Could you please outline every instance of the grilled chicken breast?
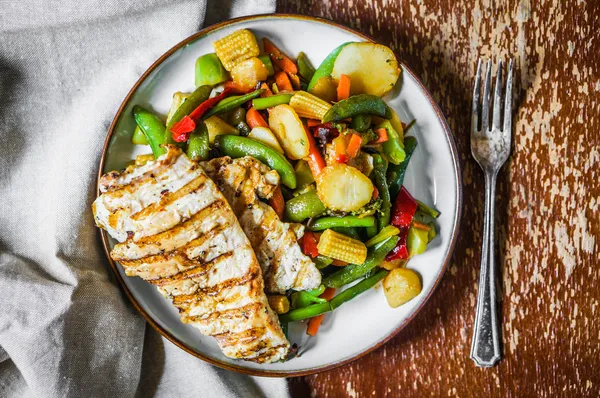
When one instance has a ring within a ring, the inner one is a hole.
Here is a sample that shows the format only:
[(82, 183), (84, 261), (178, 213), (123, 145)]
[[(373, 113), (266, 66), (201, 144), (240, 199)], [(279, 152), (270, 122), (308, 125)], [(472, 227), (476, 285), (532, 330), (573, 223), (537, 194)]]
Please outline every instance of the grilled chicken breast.
[(101, 194), (92, 205), (97, 225), (107, 230), (111, 236), (120, 242), (111, 250), (111, 257), (122, 265), (127, 276), (138, 276), (152, 284), (177, 307), (182, 321), (199, 329), (203, 334), (215, 337), (224, 354), (229, 357), (263, 363), (286, 359), (290, 345), (282, 331), (276, 316), (269, 306), (265, 293), (262, 272), (251, 245), (229, 204), (215, 184), (197, 163), (191, 161), (176, 146), (169, 146), (166, 154), (141, 166), (128, 168), (125, 172), (110, 172), (102, 177), (100, 183)]
[(233, 209), (256, 254), (258, 260), (262, 268), (267, 290), (274, 293), (285, 293), (287, 289), (302, 290), (317, 288), (321, 282), (321, 275), (311, 259), (303, 254), (297, 241), (304, 232), (302, 224), (290, 224), (281, 221), (274, 210), (268, 205), (260, 201), (259, 197), (266, 199), (271, 197), (279, 182), (279, 174), (252, 157), (245, 157), (233, 160), (229, 157), (223, 157), (200, 163), (210, 177), (218, 186)]

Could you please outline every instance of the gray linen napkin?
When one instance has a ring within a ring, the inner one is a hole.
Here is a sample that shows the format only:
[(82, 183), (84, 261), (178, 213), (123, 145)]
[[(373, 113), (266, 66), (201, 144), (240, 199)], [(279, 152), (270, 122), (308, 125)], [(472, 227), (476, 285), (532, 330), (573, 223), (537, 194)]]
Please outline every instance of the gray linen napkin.
[(44, 0), (24, 1), (0, 0), (0, 396), (167, 396), (283, 396), (288, 394), (285, 381), (247, 377), (215, 368), (187, 354), (160, 336), (144, 322), (118, 288), (109, 271), (90, 212), (99, 157), (108, 127), (119, 105), (132, 85), (153, 61), (172, 46), (205, 25), (244, 14), (274, 12), (276, 1), (214, 0), (175, 1), (169, 0), (124, 1), (110, 0)]

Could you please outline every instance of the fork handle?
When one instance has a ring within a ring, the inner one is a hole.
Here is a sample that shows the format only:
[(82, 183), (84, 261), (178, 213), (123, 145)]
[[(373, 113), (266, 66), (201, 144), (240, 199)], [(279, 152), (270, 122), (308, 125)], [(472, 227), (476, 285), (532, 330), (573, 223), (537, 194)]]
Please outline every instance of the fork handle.
[(471, 349), (471, 357), (479, 367), (491, 367), (499, 361), (501, 356), (499, 340), (499, 332), (496, 305), (496, 274), (494, 252), (494, 214), (495, 208), (494, 204), (496, 181), (496, 172), (485, 172), (485, 196), (484, 229), (479, 286), (473, 337)]

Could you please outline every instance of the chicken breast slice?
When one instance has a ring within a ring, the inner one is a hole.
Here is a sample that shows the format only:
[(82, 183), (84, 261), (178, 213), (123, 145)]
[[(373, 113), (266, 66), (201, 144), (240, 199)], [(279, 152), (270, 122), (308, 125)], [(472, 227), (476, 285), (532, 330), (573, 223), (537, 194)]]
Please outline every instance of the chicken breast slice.
[(219, 188), (233, 209), (256, 254), (258, 260), (262, 268), (267, 290), (274, 293), (285, 293), (288, 289), (303, 290), (317, 288), (321, 283), (321, 274), (309, 257), (303, 254), (297, 240), (303, 235), (303, 225), (282, 222), (271, 206), (260, 201), (258, 197), (269, 200), (279, 183), (279, 174), (251, 156), (232, 160), (229, 156), (199, 163)]
[(137, 276), (156, 286), (163, 296), (169, 299), (179, 311), (181, 321), (197, 328), (205, 335), (214, 336), (224, 354), (228, 357), (263, 363), (268, 363), (285, 359), (291, 346), (282, 331), (277, 317), (268, 305), (261, 268), (250, 243), (226, 199), (215, 184), (197, 164), (189, 160), (177, 147), (169, 146), (166, 154), (139, 167), (131, 167), (122, 173), (110, 172), (102, 177), (100, 183), (101, 194), (93, 204), (94, 217), (98, 226), (107, 230), (111, 236), (120, 242), (111, 250), (111, 257), (119, 262), (128, 276)]

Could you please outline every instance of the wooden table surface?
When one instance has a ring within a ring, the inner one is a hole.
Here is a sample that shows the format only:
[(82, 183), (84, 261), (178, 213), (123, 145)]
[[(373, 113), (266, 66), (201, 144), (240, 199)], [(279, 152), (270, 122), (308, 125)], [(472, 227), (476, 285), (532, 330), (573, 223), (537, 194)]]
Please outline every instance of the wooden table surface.
[[(445, 113), (458, 145), (464, 180), (464, 202), (461, 232), (449, 269), (430, 301), (410, 324), (382, 348), (346, 366), (312, 376), (289, 380), (293, 396), (406, 397), (445, 396), (557, 397), (561, 396), (600, 396), (600, 327), (596, 319), (600, 314), (599, 206), (600, 130), (600, 0), (558, 0), (548, 1), (516, 0), (278, 0), (278, 11), (325, 17), (362, 31), (394, 49), (403, 61), (419, 75)], [(479, 271), (483, 207), (483, 174), (469, 153), (469, 133), (472, 80), (479, 57), (514, 58), (517, 64), (512, 156), (499, 177), (497, 195), (498, 256), (501, 273), (501, 317), (504, 358), (494, 369), (478, 369), (469, 358)]]

